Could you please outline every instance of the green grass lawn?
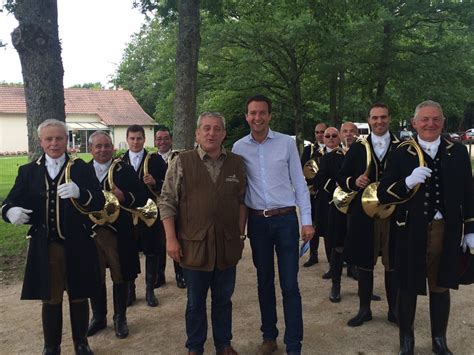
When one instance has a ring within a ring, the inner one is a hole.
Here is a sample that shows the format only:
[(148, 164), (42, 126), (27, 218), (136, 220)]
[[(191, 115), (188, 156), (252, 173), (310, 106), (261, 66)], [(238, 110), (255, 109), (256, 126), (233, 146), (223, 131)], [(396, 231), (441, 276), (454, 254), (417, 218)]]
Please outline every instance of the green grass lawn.
[[(21, 262), (26, 251), (27, 244), (26, 235), (28, 230), (28, 226), (16, 226), (6, 223), (0, 218), (0, 272), (7, 272), (15, 262)], [(28, 160), (27, 156), (19, 156), (17, 157), (8, 157), (0, 158), (0, 203), (4, 200), (13, 185), (18, 172), (19, 166), (26, 164)], [(78, 154), (83, 159), (88, 162), (91, 158), (91, 154)]]

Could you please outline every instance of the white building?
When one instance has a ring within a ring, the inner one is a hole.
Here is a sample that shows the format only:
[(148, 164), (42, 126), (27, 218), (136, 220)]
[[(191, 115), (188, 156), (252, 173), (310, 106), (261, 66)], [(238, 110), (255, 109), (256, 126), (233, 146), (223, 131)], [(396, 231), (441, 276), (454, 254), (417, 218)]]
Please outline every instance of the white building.
[[(87, 139), (95, 130), (107, 130), (111, 135), (116, 149), (127, 148), (126, 139), (126, 128), (135, 123), (144, 127), (146, 138), (145, 146), (153, 146), (154, 130), (155, 121), (147, 114), (143, 110), (128, 90), (121, 90), (65, 89), (65, 100), (66, 122), (69, 132), (69, 147), (77, 149), (81, 152), (87, 152)], [(27, 152), (28, 146), (25, 97), (23, 87), (0, 86), (0, 153), (19, 152)]]

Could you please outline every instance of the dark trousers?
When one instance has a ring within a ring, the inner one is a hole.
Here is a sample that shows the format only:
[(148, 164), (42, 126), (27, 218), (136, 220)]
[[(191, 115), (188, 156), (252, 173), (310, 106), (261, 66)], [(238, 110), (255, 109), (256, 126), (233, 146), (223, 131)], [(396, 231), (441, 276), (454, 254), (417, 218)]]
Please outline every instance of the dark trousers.
[(207, 331), (208, 327), (206, 307), (206, 301), (209, 288), (211, 289), (211, 315), (213, 336), (216, 352), (221, 351), (226, 347), (231, 345), (232, 333), (232, 305), (231, 298), (235, 288), (236, 270), (235, 266), (223, 270), (215, 269), (212, 271), (200, 271), (183, 268), (183, 272), (187, 287), (187, 305), (185, 314), (187, 339), (186, 346), (189, 351), (194, 351), (200, 354), (204, 353), (204, 345), (207, 338)]
[(298, 283), (299, 255), (299, 228), (296, 213), (265, 218), (249, 214), (248, 227), (248, 234), (251, 242), (253, 262), (257, 270), (258, 292), (262, 323), (261, 328), (264, 340), (274, 340), (278, 337), (275, 286), (274, 254), (276, 250), (280, 282), (283, 299), (283, 304), (285, 324), (285, 333), (284, 340), (287, 352), (300, 352), (303, 333), (302, 306)]

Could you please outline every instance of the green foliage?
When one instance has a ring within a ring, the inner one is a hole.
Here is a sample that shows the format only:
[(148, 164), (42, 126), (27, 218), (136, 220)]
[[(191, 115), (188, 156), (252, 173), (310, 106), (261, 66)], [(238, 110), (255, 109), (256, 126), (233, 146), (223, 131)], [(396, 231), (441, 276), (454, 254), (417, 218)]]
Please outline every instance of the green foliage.
[(174, 67), (176, 48), (176, 26), (163, 27), (157, 19), (150, 21), (148, 25), (135, 35), (125, 52), (113, 82), (116, 87), (120, 86), (131, 91), (144, 110), (159, 123), (172, 127), (172, 119), (174, 91), (174, 80), (175, 76)]
[(103, 90), (104, 88), (100, 82), (97, 82), (93, 83), (88, 83), (80, 84), (76, 84), (70, 87), (71, 88), (77, 88), (88, 89), (99, 90)]
[(5, 199), (13, 184), (18, 173), (18, 168), (22, 165), (28, 163), (28, 156), (13, 156), (11, 157), (6, 157), (0, 158), (0, 203)]
[[(438, 100), (444, 108), (449, 131), (459, 131), (466, 127), (463, 120), (471, 121), (471, 107), (474, 100), (474, 69), (471, 58), (474, 54), (474, 5), (470, 2), (407, 2), (378, 0), (334, 2), (319, 0), (276, 0), (271, 2), (260, 0), (220, 0), (210, 7), (203, 1), (198, 87), (198, 112), (210, 110), (220, 111), (227, 119), (227, 146), (248, 132), (243, 104), (248, 96), (258, 93), (268, 95), (273, 99), (272, 128), (293, 134), (303, 131), (306, 139), (312, 139), (312, 128), (316, 122), (323, 121), (335, 125), (348, 120), (360, 122), (365, 120), (367, 107), (375, 101), (384, 101), (392, 108), (393, 129), (407, 122), (413, 114), (416, 104), (426, 99)], [(136, 37), (127, 50), (117, 75), (117, 82), (132, 92), (148, 113), (161, 123), (171, 126), (174, 89), (174, 62), (176, 38), (176, 1), (136, 1), (156, 16)]]
[(27, 243), (26, 240), (26, 236), (29, 226), (15, 226), (0, 220), (0, 234), (3, 238), (0, 238), (0, 257), (6, 257), (18, 255), (25, 251)]

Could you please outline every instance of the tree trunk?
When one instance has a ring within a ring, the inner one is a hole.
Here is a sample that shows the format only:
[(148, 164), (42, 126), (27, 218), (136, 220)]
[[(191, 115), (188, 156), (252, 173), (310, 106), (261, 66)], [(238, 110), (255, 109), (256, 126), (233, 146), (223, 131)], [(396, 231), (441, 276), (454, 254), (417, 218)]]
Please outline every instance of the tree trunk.
[(192, 149), (195, 141), (194, 133), (196, 126), (196, 107), (197, 85), (197, 70), (200, 42), (200, 0), (180, 0), (178, 9), (179, 13), (179, 30), (176, 57), (176, 84), (174, 104), (174, 126), (173, 145), (175, 149)]
[(336, 118), (334, 127), (338, 128), (338, 130), (342, 123), (342, 117), (344, 117), (345, 111), (345, 72), (343, 68), (341, 67), (339, 71), (338, 86), (338, 109), (337, 111), (338, 113)]
[(330, 75), (329, 88), (329, 119), (330, 121), (329, 125), (334, 127), (336, 126), (337, 116), (337, 109), (338, 79), (338, 74), (337, 70), (334, 69)]
[(378, 69), (378, 79), (375, 97), (375, 102), (380, 102), (384, 100), (385, 94), (385, 89), (388, 82), (389, 74), (392, 52), (392, 46), (393, 34), (392, 27), (389, 23), (385, 23), (383, 31), (382, 50), (380, 54)]
[(39, 124), (49, 118), (65, 121), (65, 111), (63, 77), (64, 72), (61, 57), (61, 49), (58, 32), (57, 0), (17, 0), (13, 12), (20, 24), (12, 33), (12, 42), (19, 55), (21, 64), (24, 84), (27, 120), (29, 159), (33, 160), (42, 154), (36, 131)]
[(304, 136), (303, 113), (303, 107), (301, 91), (301, 77), (296, 54), (294, 48), (289, 48), (288, 51), (290, 59), (290, 64), (289, 73), (292, 102), (293, 106), (294, 124), (294, 130), (296, 143), (301, 156), (304, 148)]

